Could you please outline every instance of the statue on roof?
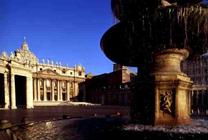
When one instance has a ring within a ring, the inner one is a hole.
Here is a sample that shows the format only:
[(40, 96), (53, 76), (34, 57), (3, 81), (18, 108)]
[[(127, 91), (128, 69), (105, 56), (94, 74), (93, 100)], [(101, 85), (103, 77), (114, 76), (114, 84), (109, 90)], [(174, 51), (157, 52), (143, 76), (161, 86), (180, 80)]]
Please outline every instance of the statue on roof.
[(29, 50), (28, 43), (27, 45), (26, 37), (24, 37), (24, 39), (21, 49), (27, 51)]
[(34, 65), (38, 63), (38, 60), (34, 54), (29, 50), (28, 43), (26, 41), (26, 37), (24, 37), (24, 40), (20, 49), (17, 49), (15, 52), (14, 59), (18, 62), (25, 64), (32, 65)]
[(4, 59), (8, 59), (7, 53), (6, 52), (2, 52), (1, 56), (0, 57), (0, 58)]

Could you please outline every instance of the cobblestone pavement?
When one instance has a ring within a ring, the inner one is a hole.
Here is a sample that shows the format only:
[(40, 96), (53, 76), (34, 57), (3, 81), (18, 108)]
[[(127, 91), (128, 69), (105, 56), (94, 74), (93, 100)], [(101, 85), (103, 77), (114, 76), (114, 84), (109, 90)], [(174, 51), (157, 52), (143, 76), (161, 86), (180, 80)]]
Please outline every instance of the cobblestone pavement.
[[(139, 139), (143, 140), (164, 139), (172, 140), (179, 139), (189, 139), (193, 140), (198, 139), (203, 140), (207, 140), (208, 136), (207, 129), (208, 120), (198, 120), (194, 121), (190, 126), (169, 126), (165, 127), (159, 126), (153, 126), (134, 124), (130, 124), (129, 119), (129, 107), (113, 106), (64, 106), (60, 107), (39, 107), (29, 110), (20, 109), (16, 110), (0, 110), (0, 119), (6, 119), (11, 121), (16, 124), (20, 122), (24, 116), (30, 120), (34, 120), (35, 122), (14, 126), (10, 129), (14, 137), (15, 136), (16, 140), (110, 140), (115, 138), (120, 139), (138, 140)], [(0, 134), (0, 140), (13, 140), (12, 138), (7, 136), (5, 131)], [(192, 131), (187, 133), (186, 133), (188, 129)]]
[(36, 107), (33, 109), (25, 109), (5, 110), (0, 110), (0, 120), (1, 120), (5, 119), (10, 121), (11, 123), (16, 124), (21, 123), (21, 121), (25, 118), (27, 118), (28, 121), (39, 121), (56, 119), (61, 118), (66, 115), (73, 118), (74, 117), (84, 117), (82, 118), (93, 116), (101, 116), (112, 115), (118, 113), (118, 112), (123, 115), (126, 116), (129, 114), (129, 107), (121, 106), (59, 106), (57, 107)]
[(16, 135), (16, 137), (20, 138), (23, 140), (99, 140), (106, 140), (110, 137), (106, 138), (106, 136), (107, 132), (119, 128), (125, 121), (126, 120), (122, 118), (124, 117), (101, 117), (103, 118), (95, 117), (90, 117), (92, 118), (78, 119), (70, 119), (54, 121), (51, 121), (39, 123), (31, 126), (23, 126), (18, 129), (14, 131)]

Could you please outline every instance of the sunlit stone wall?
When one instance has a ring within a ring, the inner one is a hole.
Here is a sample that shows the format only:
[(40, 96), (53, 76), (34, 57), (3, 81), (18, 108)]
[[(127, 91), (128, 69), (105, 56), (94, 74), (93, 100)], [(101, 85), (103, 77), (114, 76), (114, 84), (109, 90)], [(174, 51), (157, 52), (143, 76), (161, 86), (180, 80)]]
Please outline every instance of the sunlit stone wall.
[(78, 83), (85, 81), (85, 70), (83, 66), (79, 65), (72, 67), (64, 66), (59, 63), (47, 60), (40, 63), (36, 56), (31, 52), (26, 41), (24, 41), (20, 49), (18, 49), (9, 55), (4, 51), (0, 56), (0, 84), (1, 82), (0, 91), (0, 108), (7, 108), (16, 109), (17, 107), (21, 107), (32, 108), (36, 105), (62, 105), (63, 102), (76, 100), (76, 98), (78, 95)]

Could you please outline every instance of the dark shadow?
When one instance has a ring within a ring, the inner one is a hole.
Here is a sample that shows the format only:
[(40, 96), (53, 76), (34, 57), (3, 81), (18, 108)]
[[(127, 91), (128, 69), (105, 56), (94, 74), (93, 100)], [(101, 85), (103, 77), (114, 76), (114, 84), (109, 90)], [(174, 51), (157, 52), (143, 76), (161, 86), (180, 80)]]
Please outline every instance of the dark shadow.
[(22, 76), (15, 75), (15, 83), (16, 95), (15, 93), (16, 97), (16, 102), (17, 108), (25, 108), (26, 106), (26, 77)]
[(5, 99), (4, 86), (4, 75), (2, 74), (0, 74), (0, 108), (3, 108), (5, 105)]
[(94, 118), (78, 120), (64, 127), (62, 132), (66, 132), (61, 134), (63, 139), (64, 140), (68, 139), (73, 140), (115, 140), (113, 139), (122, 140), (152, 140), (159, 139), (174, 140), (178, 139), (183, 140), (193, 140), (197, 139), (202, 140), (206, 140), (208, 136), (208, 134), (206, 133), (182, 133), (178, 131), (179, 132), (168, 132), (155, 129), (148, 129), (139, 131), (135, 130), (124, 130), (123, 127), (124, 125), (128, 124), (128, 120), (124, 118), (121, 116), (112, 117), (107, 115), (105, 118)]
[(50, 101), (51, 101), (51, 92), (47, 92), (47, 100)]
[[(107, 117), (101, 118), (96, 118), (98, 117), (88, 119), (78, 120), (64, 127), (63, 130), (64, 131), (67, 133), (76, 134), (76, 136), (74, 135), (69, 135), (69, 137), (63, 137), (66, 138), (70, 138), (70, 140), (110, 140), (114, 138), (115, 138), (119, 137), (115, 135), (112, 135), (112, 132), (116, 132), (119, 131), (122, 125), (127, 123), (127, 120), (120, 116), (115, 117), (111, 117), (110, 115), (105, 116)], [(64, 135), (66, 134), (61, 134)], [(113, 136), (115, 137), (110, 137)]]
[(65, 97), (67, 97), (65, 92), (63, 93), (62, 94), (62, 100), (65, 101), (68, 99)]

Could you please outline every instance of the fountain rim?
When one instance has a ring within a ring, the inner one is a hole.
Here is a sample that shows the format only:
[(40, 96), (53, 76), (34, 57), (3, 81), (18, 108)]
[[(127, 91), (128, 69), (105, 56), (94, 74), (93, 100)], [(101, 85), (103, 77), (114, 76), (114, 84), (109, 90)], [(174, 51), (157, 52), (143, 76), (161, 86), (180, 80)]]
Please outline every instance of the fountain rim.
[[(123, 56), (118, 54), (124, 54), (120, 51), (125, 50), (125, 54), (130, 57), (129, 60), (132, 57), (130, 52), (126, 51), (129, 49), (130, 51), (130, 47), (126, 47), (129, 45), (127, 43), (127, 45), (120, 43), (120, 39), (124, 37), (124, 35), (119, 35), (119, 37), (116, 37), (115, 34), (117, 34), (116, 32), (120, 31), (123, 32), (123, 29), (119, 30), (119, 26), (121, 26), (121, 27), (126, 24), (128, 24), (128, 22), (124, 22), (120, 22), (108, 29), (103, 35), (100, 42), (100, 46), (105, 55), (112, 61), (118, 63), (123, 63), (121, 59), (116, 56), (112, 56), (113, 52), (120, 56)], [(141, 51), (138, 51), (139, 55), (140, 54), (145, 50), (153, 50), (148, 53), (153, 56), (159, 54), (164, 53), (168, 51), (173, 51), (170, 49), (175, 49), (175, 52), (173, 53), (184, 53), (186, 59), (189, 55), (190, 53), (192, 56), (192, 49), (187, 46), (188, 47), (184, 47), (184, 45), (180, 46), (174, 45), (171, 46), (167, 44), (168, 47), (166, 48), (165, 49), (163, 45), (158, 45), (156, 48), (156, 50), (153, 46), (152, 49), (148, 48), (147, 49), (143, 48), (144, 49), (137, 49)], [(138, 63), (134, 60), (130, 62), (126, 58), (124, 63), (125, 65), (130, 66), (138, 66)], [(185, 54), (185, 52), (180, 52), (181, 49), (183, 49), (187, 50)], [(115, 44), (116, 41), (117, 43), (118, 44), (113, 46), (112, 44)], [(120, 36), (121, 38), (119, 38)], [(123, 57), (125, 57), (124, 55)], [(117, 30), (118, 28), (118, 31)]]
[[(193, 7), (199, 7), (203, 9), (207, 9), (208, 7), (208, 5), (207, 5), (200, 3), (194, 3), (196, 4), (192, 3), (193, 4), (188, 3), (188, 4), (181, 5), (177, 5), (165, 6), (167, 7), (162, 6), (159, 4), (156, 6), (152, 8), (153, 7), (147, 7), (143, 9), (145, 11), (144, 9), (150, 9), (148, 10), (152, 12), (150, 13), (154, 15), (155, 13), (155, 11), (160, 10), (168, 9), (166, 10), (173, 9), (177, 9), (175, 10), (186, 8), (190, 8), (191, 11)], [(115, 2), (113, 4), (113, 1), (120, 1), (121, 0), (112, 0), (111, 2), (111, 6), (112, 12), (114, 17), (120, 21), (128, 19), (129, 18), (125, 18), (128, 16), (124, 16), (125, 14), (123, 13), (127, 13), (125, 11), (121, 12), (122, 11), (121, 4), (120, 5), (118, 4), (119, 3), (115, 4)], [(117, 8), (119, 7), (119, 9), (117, 9), (116, 10), (116, 5), (117, 7)], [(127, 15), (129, 15), (128, 12)]]

